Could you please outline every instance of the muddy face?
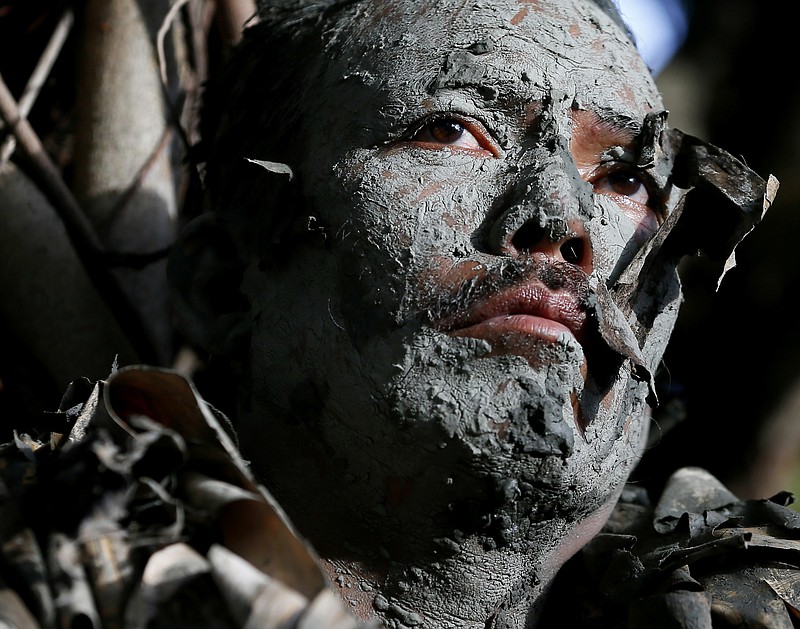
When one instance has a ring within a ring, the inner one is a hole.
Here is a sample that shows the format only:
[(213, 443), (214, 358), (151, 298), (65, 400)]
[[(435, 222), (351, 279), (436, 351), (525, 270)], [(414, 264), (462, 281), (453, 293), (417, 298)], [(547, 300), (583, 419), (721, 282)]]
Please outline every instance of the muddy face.
[(553, 544), (537, 534), (545, 522), (578, 522), (610, 501), (640, 455), (646, 424), (648, 386), (628, 357), (635, 353), (648, 368), (657, 364), (674, 320), (680, 293), (673, 271), (649, 279), (648, 290), (634, 293), (657, 319), (652, 337), (624, 329), (632, 305), (612, 300), (615, 280), (668, 214), (662, 164), (640, 165), (645, 117), (661, 109), (659, 96), (633, 46), (602, 12), (586, 1), (465, 3), (454, 0), (435, 2), (362, 2), (327, 17), (318, 67), (308, 68), (290, 162), (304, 206), (270, 209), (271, 215), (297, 213), (311, 230), (276, 254), (255, 250), (243, 286), (252, 306), (251, 381), (241, 427), (244, 450), (300, 527), (325, 553), (345, 531), (350, 551), (394, 557), (415, 552), (456, 553), (462, 536), (476, 536), (486, 546), (535, 552)]

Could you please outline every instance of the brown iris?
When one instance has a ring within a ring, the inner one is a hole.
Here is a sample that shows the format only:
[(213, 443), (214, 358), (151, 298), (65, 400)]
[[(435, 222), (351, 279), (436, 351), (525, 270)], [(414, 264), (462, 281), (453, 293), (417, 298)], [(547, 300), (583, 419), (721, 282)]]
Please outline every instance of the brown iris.
[(442, 119), (431, 121), (427, 127), (428, 132), (433, 140), (443, 144), (449, 144), (457, 142), (461, 138), (465, 131), (465, 127), (454, 120)]

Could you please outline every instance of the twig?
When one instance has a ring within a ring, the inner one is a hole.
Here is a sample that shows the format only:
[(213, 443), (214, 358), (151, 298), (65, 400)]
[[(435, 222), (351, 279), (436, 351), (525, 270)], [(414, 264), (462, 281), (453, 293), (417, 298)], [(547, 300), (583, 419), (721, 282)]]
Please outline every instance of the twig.
[(164, 48), (164, 42), (166, 35), (169, 31), (176, 16), (182, 7), (190, 1), (188, 0), (176, 0), (167, 13), (158, 31), (156, 41), (159, 68), (162, 85), (167, 86), (166, 58)]
[[(161, 75), (164, 98), (168, 112), (167, 119), (185, 150), (189, 168), (185, 171), (188, 175), (178, 185), (180, 204), (184, 203), (190, 180), (196, 181), (201, 190), (203, 178), (196, 160), (192, 159), (193, 148), (199, 139), (196, 121), (200, 88), (206, 77), (208, 62), (206, 50), (208, 31), (213, 19), (214, 9), (213, 3), (205, 1), (191, 3), (187, 0), (172, 6), (162, 22), (156, 40), (157, 61)], [(188, 27), (190, 35), (186, 38), (189, 49), (180, 57), (181, 50), (176, 50), (178, 69), (185, 75), (178, 78), (185, 95), (181, 105), (171, 97), (166, 70), (167, 65), (164, 49), (164, 40), (170, 28), (174, 28), (178, 10), (188, 3)]]
[[(49, 74), (63, 47), (74, 21), (74, 14), (71, 8), (67, 8), (56, 26), (52, 35), (27, 83), (18, 103), (19, 114), (21, 118), (27, 118)], [(3, 142), (0, 148), (0, 165), (6, 162), (12, 154), (16, 146), (16, 140), (14, 135), (10, 134)]]
[(176, 0), (165, 16), (159, 29), (156, 38), (156, 48), (157, 60), (165, 103), (169, 111), (168, 120), (172, 121), (180, 139), (187, 151), (191, 151), (191, 144), (188, 133), (181, 123), (181, 117), (170, 97), (169, 82), (168, 84), (166, 54), (164, 48), (164, 40), (181, 8), (191, 0)]
[(154, 349), (142, 323), (128, 299), (104, 263), (107, 256), (92, 226), (63, 180), (60, 172), (45, 151), (36, 133), (26, 119), (20, 115), (18, 105), (0, 74), (0, 116), (15, 136), (19, 146), (29, 159), (40, 181), (43, 191), (48, 197), (65, 226), (74, 247), (95, 287), (127, 334), (141, 359), (147, 361), (155, 361), (158, 354)]
[(46, 153), (36, 133), (28, 122), (22, 115), (14, 98), (0, 74), (0, 115), (10, 129), (22, 149), (32, 161), (45, 186), (67, 227), (84, 251), (90, 251), (97, 256), (103, 249), (90, 222), (83, 213), (74, 197), (63, 181), (59, 170)]
[(204, 2), (195, 4), (189, 11), (189, 28), (191, 33), (193, 68), (191, 81), (186, 81), (187, 100), (184, 106), (183, 118), (183, 125), (187, 130), (190, 146), (195, 146), (200, 139), (197, 127), (197, 116), (200, 109), (200, 100), (201, 88), (206, 82), (209, 69), (208, 46), (209, 32), (214, 20), (214, 8), (213, 3)]

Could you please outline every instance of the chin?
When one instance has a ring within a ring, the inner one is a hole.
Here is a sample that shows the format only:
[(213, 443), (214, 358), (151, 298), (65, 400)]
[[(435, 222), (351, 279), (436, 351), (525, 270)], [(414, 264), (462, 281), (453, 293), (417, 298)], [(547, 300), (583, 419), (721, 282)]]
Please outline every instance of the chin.
[(581, 347), (571, 336), (564, 334), (558, 343), (534, 344), (521, 349), (519, 354), (500, 352), (488, 340), (466, 337), (454, 337), (434, 332), (423, 332), (415, 337), (398, 368), (399, 375), (388, 388), (389, 412), (395, 422), (409, 431), (414, 426), (438, 426), (442, 441), (461, 441), (479, 457), (488, 452), (502, 457), (555, 456), (561, 458), (569, 455), (582, 430), (576, 419), (576, 407), (585, 385), (586, 363)]

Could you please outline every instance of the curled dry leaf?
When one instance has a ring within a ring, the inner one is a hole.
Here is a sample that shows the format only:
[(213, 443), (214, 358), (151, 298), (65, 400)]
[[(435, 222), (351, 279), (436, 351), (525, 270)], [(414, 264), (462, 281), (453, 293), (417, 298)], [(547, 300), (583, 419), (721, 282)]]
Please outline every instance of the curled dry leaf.
[(707, 629), (725, 626), (790, 628), (796, 626), (800, 604), (800, 514), (788, 508), (792, 498), (783, 492), (768, 500), (740, 500), (708, 472), (699, 468), (682, 468), (670, 478), (656, 506), (649, 505), (639, 492), (626, 492), (602, 533), (568, 564), (557, 579), (547, 604), (563, 627), (621, 629), (688, 627)]
[(54, 440), (48, 435), (27, 435), (0, 447), (0, 586), (0, 618), (34, 618), (33, 622), (16, 626), (36, 626), (139, 627), (317, 627), (351, 629), (371, 627), (354, 617), (329, 587), (316, 554), (298, 535), (271, 495), (253, 478), (237, 450), (225, 418), (205, 403), (188, 380), (172, 371), (129, 366), (94, 384), (83, 381), (71, 385), (56, 415), (71, 426), (68, 437)]

